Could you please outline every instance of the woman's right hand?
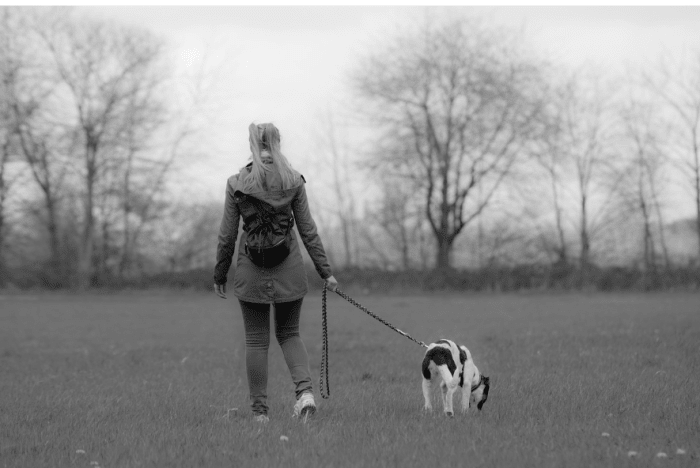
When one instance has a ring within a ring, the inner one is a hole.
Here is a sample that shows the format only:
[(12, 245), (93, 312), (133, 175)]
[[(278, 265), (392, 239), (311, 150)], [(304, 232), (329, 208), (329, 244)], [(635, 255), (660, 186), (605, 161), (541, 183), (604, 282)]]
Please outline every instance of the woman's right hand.
[(331, 276), (325, 279), (325, 284), (327, 288), (328, 289), (334, 292), (335, 292), (338, 286), (338, 283), (334, 276), (331, 275)]
[(219, 285), (218, 284), (214, 284), (214, 290), (217, 296), (221, 297), (222, 299), (226, 299), (226, 283)]

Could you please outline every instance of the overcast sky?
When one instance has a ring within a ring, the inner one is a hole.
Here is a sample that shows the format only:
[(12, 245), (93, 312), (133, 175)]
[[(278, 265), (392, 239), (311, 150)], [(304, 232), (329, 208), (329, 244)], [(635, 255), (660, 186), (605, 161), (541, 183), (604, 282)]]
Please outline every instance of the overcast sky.
[(299, 170), (309, 172), (315, 145), (314, 137), (322, 110), (330, 105), (336, 108), (347, 95), (346, 77), (359, 58), (410, 21), (420, 19), (425, 13), (454, 16), (460, 14), (487, 17), (495, 22), (523, 30), (526, 38), (541, 55), (572, 67), (588, 63), (619, 71), (626, 65), (656, 60), (660, 53), (679, 55), (687, 47), (700, 45), (700, 7), (584, 7), (562, 6), (536, 7), (446, 7), (396, 6), (384, 7), (296, 6), (280, 7), (216, 6), (92, 7), (84, 6), (77, 9), (88, 14), (145, 27), (168, 40), (175, 46), (177, 66), (184, 71), (195, 70), (204, 62), (206, 69), (217, 72), (209, 78), (213, 85), (209, 92), (213, 118), (201, 138), (211, 156), (192, 165), (192, 189), (203, 196), (221, 198), (226, 177), (237, 170), (248, 157), (247, 127), (250, 122), (274, 121), (282, 133), (284, 151)]

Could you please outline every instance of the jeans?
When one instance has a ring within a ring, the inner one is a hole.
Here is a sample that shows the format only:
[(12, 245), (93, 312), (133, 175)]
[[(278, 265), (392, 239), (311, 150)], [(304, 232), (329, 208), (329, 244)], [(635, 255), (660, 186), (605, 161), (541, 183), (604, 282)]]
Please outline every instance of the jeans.
[[(268, 351), (270, 340), (270, 304), (262, 304), (243, 301), (239, 299), (244, 321), (246, 340), (246, 367), (252, 411), (256, 414), (267, 414)], [(275, 336), (281, 348), (293, 382), (297, 399), (305, 392), (312, 392), (312, 387), (309, 364), (308, 354), (299, 334), (299, 323), (301, 307), (303, 299), (299, 299), (295, 301), (276, 303), (272, 306), (274, 310)]]

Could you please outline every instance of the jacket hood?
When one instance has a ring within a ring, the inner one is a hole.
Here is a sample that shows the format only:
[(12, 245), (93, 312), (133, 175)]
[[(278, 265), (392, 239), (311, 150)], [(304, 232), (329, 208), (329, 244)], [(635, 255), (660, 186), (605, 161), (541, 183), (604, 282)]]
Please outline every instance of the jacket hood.
[(269, 165), (271, 170), (265, 172), (265, 180), (268, 190), (256, 191), (248, 191), (244, 189), (242, 181), (250, 174), (250, 169), (252, 165), (252, 160), (242, 168), (239, 173), (230, 178), (229, 182), (234, 190), (256, 198), (269, 203), (275, 207), (290, 203), (296, 194), (300, 186), (305, 183), (305, 179), (298, 171), (294, 170), (295, 174), (299, 174), (299, 183), (285, 190), (282, 189), (282, 182), (280, 174), (274, 168), (270, 153), (264, 152), (261, 155), (264, 164)]

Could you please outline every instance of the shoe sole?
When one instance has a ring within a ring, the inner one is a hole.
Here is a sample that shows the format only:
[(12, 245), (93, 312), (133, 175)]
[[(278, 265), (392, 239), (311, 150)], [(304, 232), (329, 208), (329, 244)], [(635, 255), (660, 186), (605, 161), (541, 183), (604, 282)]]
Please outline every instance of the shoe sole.
[(302, 409), (300, 413), (300, 419), (303, 419), (304, 423), (306, 423), (309, 417), (314, 415), (316, 411), (316, 407), (314, 406), (309, 406), (302, 408)]

